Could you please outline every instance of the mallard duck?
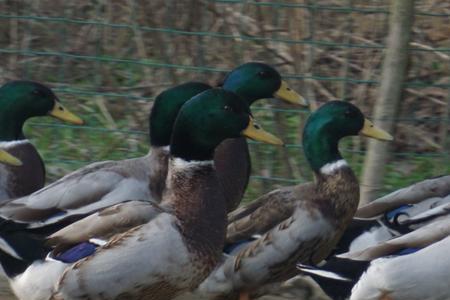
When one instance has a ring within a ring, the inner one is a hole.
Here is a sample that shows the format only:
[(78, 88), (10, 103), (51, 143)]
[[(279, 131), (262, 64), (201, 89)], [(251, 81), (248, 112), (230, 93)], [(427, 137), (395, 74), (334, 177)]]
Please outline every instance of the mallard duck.
[[(5, 218), (23, 222), (35, 223), (33, 226), (40, 226), (65, 220), (73, 216), (87, 213), (128, 200), (148, 199), (157, 202), (161, 202), (161, 194), (164, 189), (167, 170), (168, 147), (173, 123), (181, 105), (195, 95), (211, 87), (206, 84), (195, 82), (189, 82), (167, 90), (157, 96), (152, 109), (149, 126), (151, 150), (146, 156), (128, 160), (99, 162), (87, 166), (66, 176), (29, 196), (11, 202), (0, 208), (0, 215)], [(239, 95), (243, 95), (249, 104), (253, 103), (258, 97), (270, 97), (274, 96), (292, 102), (303, 101), (300, 96), (281, 81), (279, 73), (268, 65), (257, 63), (249, 63), (241, 66), (229, 74), (223, 84), (223, 88), (234, 91)], [(250, 163), (247, 144), (244, 138), (236, 141), (228, 140), (219, 147), (215, 156), (215, 161), (220, 180), (225, 187), (228, 207), (233, 207), (240, 202), (248, 180)]]
[(435, 221), (443, 218), (447, 218), (450, 213), (450, 175), (425, 180), (395, 191), (359, 208), (356, 213), (355, 217), (338, 244), (334, 254), (362, 250), (369, 247), (407, 233)]
[(0, 208), (0, 214), (5, 218), (32, 224), (38, 227), (63, 221), (74, 216), (81, 215), (128, 200), (135, 200), (146, 199), (156, 202), (160, 202), (164, 190), (167, 171), (168, 147), (174, 121), (181, 106), (192, 97), (210, 88), (210, 86), (202, 83), (189, 82), (163, 92), (156, 97), (152, 108), (149, 126), (151, 149), (148, 154), (142, 157), (117, 161), (108, 161), (93, 163), (69, 174), (40, 190), (28, 196), (11, 201)]
[(2, 184), (0, 187), (0, 201), (27, 195), (43, 187), (45, 182), (45, 168), (42, 159), (34, 146), (25, 138), (22, 128), (25, 121), (32, 117), (49, 115), (64, 121), (75, 124), (83, 124), (82, 120), (67, 110), (60, 102), (56, 95), (47, 87), (37, 82), (25, 81), (11, 81), (0, 87), (0, 148), (6, 150), (24, 163), (20, 167), (4, 165), (0, 166), (0, 176), (2, 179)]
[[(18, 298), (27, 300), (96, 298), (107, 299), (171, 299), (177, 294), (194, 288), (210, 273), (221, 256), (226, 227), (226, 201), (220, 187), (213, 162), (214, 149), (226, 138), (233, 138), (243, 135), (266, 143), (283, 144), (279, 139), (261, 129), (252, 119), (248, 105), (236, 94), (219, 89), (210, 89), (193, 98), (182, 107), (174, 125), (170, 147), (167, 184), (163, 197), (164, 206), (155, 206), (159, 211), (150, 222), (131, 228), (98, 243), (100, 236), (90, 236), (97, 240), (98, 247), (88, 239), (61, 253), (50, 252), (46, 258), (47, 247), (42, 245), (34, 249), (34, 253), (41, 253), (41, 258), (32, 262), (18, 259), (14, 254), (22, 251), (12, 246), (0, 255), (0, 259), (6, 272), (10, 277), (11, 285)], [(23, 239), (29, 238), (31, 244), (39, 245), (36, 233), (16, 228), (16, 234), (22, 233)], [(3, 224), (0, 235), (11, 236), (13, 231), (11, 224)], [(154, 206), (148, 200), (144, 205)], [(28, 264), (24, 270), (20, 264)], [(88, 226), (81, 229), (89, 231)]]
[(448, 258), (448, 250), (450, 246), (450, 236), (414, 253), (402, 256), (386, 258), (381, 258), (373, 261), (352, 290), (350, 300), (362, 300), (397, 299), (401, 300), (446, 299), (450, 299), (450, 291), (448, 285), (450, 278), (450, 261)]
[[(244, 246), (241, 250), (226, 259), (199, 287), (198, 294), (225, 294), (238, 291), (244, 300), (245, 293), (268, 282), (281, 280), (294, 271), (296, 261), (318, 263), (330, 253), (351, 221), (358, 205), (359, 197), (359, 185), (356, 177), (338, 151), (338, 143), (341, 138), (359, 134), (383, 140), (392, 140), (391, 135), (377, 128), (365, 118), (358, 108), (348, 102), (332, 101), (322, 106), (308, 118), (303, 133), (303, 147), (306, 158), (315, 175), (315, 182), (278, 189), (267, 194), (256, 200), (257, 205), (251, 204), (240, 211), (241, 218), (238, 223), (233, 222), (228, 226), (227, 241), (247, 240), (257, 233), (258, 238)], [(279, 205), (286, 203), (290, 205)]]
[[(283, 81), (279, 73), (272, 67), (264, 63), (250, 62), (239, 66), (227, 75), (224, 80), (222, 86), (224, 89), (235, 92), (246, 100), (250, 106), (257, 100), (268, 98), (276, 98), (292, 104), (307, 106), (308, 104), (305, 99), (289, 87), (287, 83)], [(218, 148), (215, 154), (215, 164), (218, 171), (219, 177), (226, 195), (228, 206), (228, 212), (236, 209), (240, 203), (245, 192), (249, 179), (251, 171), (251, 163), (248, 146), (247, 142), (245, 138), (238, 138), (224, 141)]]
[(450, 218), (445, 218), (434, 222), (402, 236), (383, 242), (360, 251), (351, 252), (332, 257), (318, 267), (302, 265), (297, 266), (303, 273), (312, 277), (332, 299), (378, 299), (448, 299), (450, 295), (446, 279), (450, 277), (450, 265), (445, 253), (450, 245)]

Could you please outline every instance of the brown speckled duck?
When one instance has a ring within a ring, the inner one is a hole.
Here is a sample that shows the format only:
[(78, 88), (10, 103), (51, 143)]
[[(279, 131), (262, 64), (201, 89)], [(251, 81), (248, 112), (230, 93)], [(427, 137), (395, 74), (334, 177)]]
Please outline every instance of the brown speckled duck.
[(25, 81), (11, 81), (0, 87), (0, 149), (6, 150), (14, 156), (21, 160), (23, 164), (19, 166), (0, 165), (0, 170), (0, 200), (5, 200), (28, 195), (44, 186), (45, 182), (45, 168), (42, 159), (34, 146), (24, 136), (22, 127), (27, 119), (37, 116), (52, 116), (58, 119), (74, 124), (83, 124), (82, 120), (64, 108), (55, 94), (47, 87), (37, 82)]

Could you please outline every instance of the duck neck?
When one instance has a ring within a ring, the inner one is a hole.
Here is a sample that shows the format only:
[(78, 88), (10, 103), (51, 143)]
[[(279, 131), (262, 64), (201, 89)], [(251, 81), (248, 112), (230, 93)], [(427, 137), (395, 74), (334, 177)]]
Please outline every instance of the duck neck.
[(317, 192), (323, 196), (318, 200), (317, 205), (320, 205), (324, 214), (329, 216), (332, 221), (336, 223), (335, 226), (341, 230), (347, 226), (356, 211), (359, 200), (359, 185), (356, 177), (351, 169), (338, 151), (338, 142), (340, 137), (329, 133), (324, 130), (310, 131), (305, 129), (303, 139), (303, 143), (305, 155), (315, 175)]
[(24, 117), (16, 114), (14, 114), (7, 110), (0, 110), (0, 141), (8, 141), (21, 140), (25, 138), (22, 129), (23, 125), (26, 120)]
[(188, 243), (198, 248), (214, 251), (220, 253), (224, 243), (227, 218), (226, 215), (226, 202), (220, 187), (212, 160), (204, 160), (194, 161), (172, 156), (169, 160), (169, 166), (168, 175), (166, 183), (167, 188), (164, 195), (164, 203), (169, 205), (173, 210), (181, 225), (181, 230)]
[(324, 173), (327, 175), (336, 168), (347, 166), (338, 149), (338, 145), (339, 137), (326, 133), (324, 130), (316, 132), (308, 132), (306, 129), (303, 136), (303, 144), (305, 155), (313, 171), (317, 174)]
[(147, 156), (148, 166), (149, 174), (148, 172), (149, 180), (148, 178), (149, 185), (149, 189), (151, 192), (152, 198), (159, 202), (162, 200), (162, 195), (166, 185), (167, 171), (169, 152), (169, 146), (158, 147), (156, 146), (152, 146)]
[(37, 115), (34, 111), (28, 108), (26, 101), (19, 97), (13, 93), (9, 93), (2, 90), (0, 93), (0, 141), (10, 141), (15, 140), (24, 139), (22, 128), (26, 120), (31, 117)]
[(181, 129), (173, 133), (172, 142), (170, 146), (170, 151), (172, 156), (186, 161), (195, 161), (197, 162), (212, 161), (214, 154), (214, 145), (206, 141), (203, 144), (202, 141), (191, 136), (189, 130), (185, 130), (180, 133)]

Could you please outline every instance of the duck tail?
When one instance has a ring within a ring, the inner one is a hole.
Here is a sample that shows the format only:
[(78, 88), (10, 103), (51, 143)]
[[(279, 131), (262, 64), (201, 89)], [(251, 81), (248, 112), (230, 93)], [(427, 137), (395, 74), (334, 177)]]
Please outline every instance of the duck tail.
[(297, 265), (297, 269), (301, 271), (305, 275), (309, 276), (318, 284), (328, 296), (335, 300), (344, 299), (348, 299), (351, 293), (353, 287), (365, 270), (369, 267), (370, 263), (369, 261), (359, 261), (337, 257), (333, 257), (318, 267), (300, 264)]
[(45, 243), (45, 237), (39, 234), (27, 231), (27, 224), (19, 223), (13, 221), (0, 218), (0, 263), (6, 275), (11, 278), (21, 273), (36, 260), (45, 258), (49, 250)]

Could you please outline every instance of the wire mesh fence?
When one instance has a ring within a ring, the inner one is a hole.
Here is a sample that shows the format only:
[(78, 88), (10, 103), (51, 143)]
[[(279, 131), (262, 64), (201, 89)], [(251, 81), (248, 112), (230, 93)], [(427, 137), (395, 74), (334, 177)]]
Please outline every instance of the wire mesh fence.
[[(37, 146), (46, 161), (49, 180), (53, 180), (70, 171), (94, 161), (134, 157), (148, 152), (147, 119), (153, 98), (164, 89), (189, 80), (201, 80), (213, 84), (232, 68), (246, 61), (264, 61), (276, 67), (294, 88), (313, 102), (318, 104), (334, 99), (350, 100), (370, 116), (378, 93), (380, 71), (387, 29), (388, 1), (325, 0), (317, 1), (247, 1), (229, 0), (145, 1), (129, 0), (107, 1), (0, 1), (0, 82), (12, 79), (29, 79), (41, 81), (52, 86), (63, 102), (87, 121), (87, 126), (70, 126), (44, 119), (35, 119), (27, 125), (26, 134)], [(450, 108), (450, 3), (443, 1), (417, 0), (408, 76), (404, 88), (400, 113), (396, 119), (396, 140), (392, 147), (392, 155), (381, 193), (421, 179), (450, 172), (449, 132)], [(311, 180), (311, 174), (302, 155), (300, 131), (309, 112), (272, 100), (265, 100), (257, 103), (252, 110), (265, 127), (283, 137), (289, 145), (282, 149), (251, 142), (253, 173), (247, 200), (278, 186)], [(365, 140), (358, 138), (342, 140), (341, 150), (359, 175), (363, 166)]]

